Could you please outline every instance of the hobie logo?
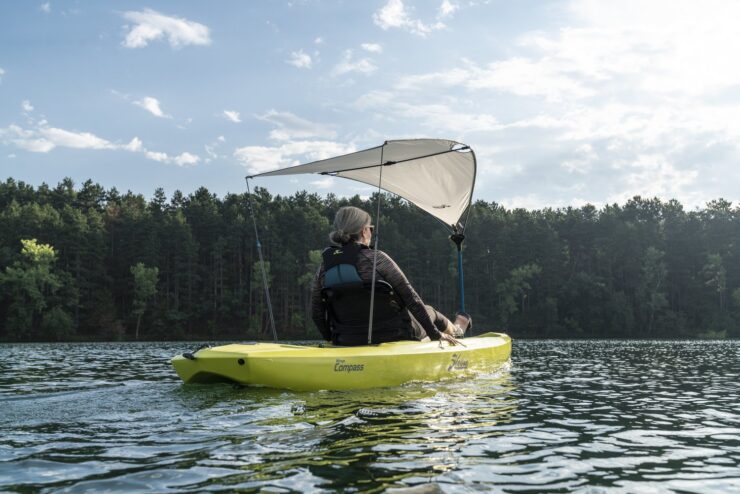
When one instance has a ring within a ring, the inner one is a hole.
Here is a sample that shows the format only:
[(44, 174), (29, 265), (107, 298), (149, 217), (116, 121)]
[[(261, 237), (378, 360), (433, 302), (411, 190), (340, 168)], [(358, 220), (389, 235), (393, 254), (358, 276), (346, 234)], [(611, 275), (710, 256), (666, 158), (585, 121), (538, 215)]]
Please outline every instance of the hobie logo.
[(333, 252), (333, 255), (339, 255), (343, 253), (344, 252), (340, 249), (338, 249)]
[(447, 371), (458, 370), (464, 370), (468, 368), (468, 360), (462, 358), (460, 354), (452, 354), (452, 360), (450, 364), (447, 369)]
[(336, 359), (334, 367), (334, 372), (359, 372), (364, 371), (364, 364), (351, 364), (345, 363), (345, 359)]

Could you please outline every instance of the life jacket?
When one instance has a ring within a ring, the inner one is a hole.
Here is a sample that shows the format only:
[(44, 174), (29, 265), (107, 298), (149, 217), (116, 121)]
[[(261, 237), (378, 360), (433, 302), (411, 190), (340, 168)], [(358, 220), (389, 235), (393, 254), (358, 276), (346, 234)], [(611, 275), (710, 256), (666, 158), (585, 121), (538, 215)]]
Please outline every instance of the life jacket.
[[(324, 266), (324, 278), (322, 292), (322, 298), (334, 344), (346, 346), (366, 345), (368, 341), (368, 331), (372, 283), (363, 281), (357, 271), (357, 261), (361, 251), (369, 248), (362, 244), (351, 242), (345, 245), (328, 247), (322, 254)], [(389, 283), (384, 280), (376, 278), (373, 317), (372, 343), (376, 343), (412, 339), (411, 319), (407, 311)]]

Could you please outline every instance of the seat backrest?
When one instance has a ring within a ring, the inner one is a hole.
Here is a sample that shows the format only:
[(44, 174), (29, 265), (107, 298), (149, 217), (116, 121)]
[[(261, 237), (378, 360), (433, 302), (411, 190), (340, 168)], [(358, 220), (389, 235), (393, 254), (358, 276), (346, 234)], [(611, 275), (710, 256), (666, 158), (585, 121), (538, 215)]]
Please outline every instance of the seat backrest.
[[(337, 330), (346, 333), (367, 332), (369, 321), (371, 293), (372, 283), (359, 281), (355, 282), (345, 283), (328, 286), (322, 290), (322, 295), (327, 307), (331, 325)], [(373, 311), (373, 317), (374, 325), (381, 325), (398, 318), (403, 306), (389, 283), (377, 279), (375, 286), (375, 297)]]
[[(352, 243), (338, 247), (332, 247), (325, 250), (322, 255), (325, 269), (323, 280), (322, 298), (332, 335), (332, 340), (336, 344), (353, 346), (367, 344), (367, 339), (370, 315), (370, 305), (372, 293), (372, 283), (363, 281), (359, 275), (356, 265), (359, 252), (367, 248), (359, 244)], [(407, 312), (403, 309), (403, 305), (390, 284), (382, 280), (376, 280), (373, 311), (373, 325), (372, 342), (376, 343), (406, 339), (410, 322)]]

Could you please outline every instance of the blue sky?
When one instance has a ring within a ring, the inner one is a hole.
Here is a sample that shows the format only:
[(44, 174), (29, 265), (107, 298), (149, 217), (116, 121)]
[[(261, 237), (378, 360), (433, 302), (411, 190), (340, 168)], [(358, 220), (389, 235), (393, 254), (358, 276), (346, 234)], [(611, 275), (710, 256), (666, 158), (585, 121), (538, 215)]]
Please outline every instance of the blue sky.
[[(386, 139), (413, 137), (451, 138), (473, 146), (480, 162), (476, 198), (527, 208), (622, 202), (635, 195), (675, 198), (692, 208), (719, 197), (739, 200), (740, 70), (735, 51), (740, 42), (738, 2), (652, 1), (465, 1), (459, 0), (141, 2), (52, 1), (5, 1), (0, 4), (0, 177), (54, 185), (65, 176), (150, 195), (156, 187), (188, 193), (203, 185), (219, 194), (244, 191), (244, 175), (378, 145)], [(368, 195), (369, 189), (352, 182), (308, 176), (266, 179), (257, 183), (278, 194), (300, 190)]]

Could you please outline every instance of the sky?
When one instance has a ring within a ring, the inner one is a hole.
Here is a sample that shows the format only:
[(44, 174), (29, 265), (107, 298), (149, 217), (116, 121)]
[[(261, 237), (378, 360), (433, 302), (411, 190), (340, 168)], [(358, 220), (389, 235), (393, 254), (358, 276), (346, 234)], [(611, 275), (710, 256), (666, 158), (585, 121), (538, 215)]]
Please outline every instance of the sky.
[[(714, 198), (740, 201), (740, 65), (738, 61), (740, 1), (544, 0), (410, 0), (176, 1), (7, 1), (0, 2), (0, 177), (53, 186), (65, 177), (149, 195), (158, 187), (190, 193), (203, 186), (221, 196), (246, 190), (243, 176), (376, 146), (388, 139), (423, 137), (452, 139), (472, 146), (479, 160), (475, 198), (515, 207), (536, 208), (622, 203), (636, 195), (680, 200), (687, 208), (701, 207)], [(341, 195), (370, 195), (370, 187), (329, 177), (303, 176), (261, 179), (255, 184), (284, 195), (300, 190)]]

